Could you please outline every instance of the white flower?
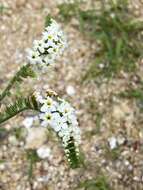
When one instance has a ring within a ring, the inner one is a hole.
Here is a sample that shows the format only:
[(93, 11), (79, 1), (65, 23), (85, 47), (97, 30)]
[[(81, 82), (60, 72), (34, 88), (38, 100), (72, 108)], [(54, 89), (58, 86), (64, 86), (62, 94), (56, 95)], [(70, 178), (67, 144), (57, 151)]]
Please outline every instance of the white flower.
[(43, 39), (49, 41), (47, 42), (52, 42), (60, 40), (59, 39), (59, 38), (57, 34), (57, 33), (56, 29), (55, 31), (47, 31), (43, 32)]
[(56, 94), (53, 99), (50, 94), (46, 98), (42, 98), (42, 104), (40, 109), (42, 113), (40, 114), (41, 124), (42, 126), (47, 127), (51, 127), (57, 134), (61, 139), (63, 144), (64, 149), (68, 159), (70, 161), (70, 165), (73, 161), (71, 156), (70, 158), (70, 153), (75, 155), (76, 156), (78, 161), (79, 151), (78, 145), (81, 143), (81, 132), (78, 126), (78, 124), (75, 111), (73, 107), (67, 102), (62, 99), (58, 98)]
[(44, 102), (43, 100), (43, 104), (40, 110), (43, 112), (52, 111), (56, 111), (56, 108), (57, 104), (52, 98), (48, 97), (47, 98)]
[(65, 49), (66, 45), (66, 40), (64, 35), (60, 28), (60, 27), (56, 22), (55, 20), (51, 19), (51, 24), (47, 27), (43, 33), (42, 38), (39, 40), (34, 40), (32, 50), (30, 50), (28, 51), (28, 55), (27, 57), (30, 64), (35, 65), (36, 65), (38, 69), (42, 69), (45, 70), (45, 66), (46, 67), (49, 65), (54, 63), (55, 61), (63, 51)]
[(42, 103), (44, 103), (44, 99), (43, 98), (40, 94), (40, 92), (34, 92), (34, 96), (35, 96), (37, 102)]
[(73, 113), (69, 114), (68, 114), (67, 118), (68, 122), (75, 126), (78, 126), (78, 122), (75, 114)]
[(67, 130), (68, 130), (68, 124), (67, 123), (63, 123), (62, 127), (62, 131)]
[(70, 139), (70, 135), (67, 131), (67, 134), (62, 137), (63, 142), (63, 146), (66, 146), (64, 147), (68, 146), (68, 142)]
[[(65, 146), (66, 143), (66, 139), (68, 139), (67, 142), (67, 144), (70, 137), (70, 136), (74, 136), (72, 137), (79, 142), (80, 140), (80, 131), (78, 127), (78, 124), (74, 108), (67, 102), (63, 100), (58, 98), (57, 101), (52, 99), (51, 97), (47, 96), (44, 100), (44, 97), (41, 102), (42, 102), (41, 108), (40, 109), (42, 113), (40, 114), (40, 118), (42, 121), (42, 126), (46, 127), (48, 126), (52, 127), (55, 132), (58, 132), (58, 134), (63, 140)], [(41, 97), (40, 98), (41, 100)]]
[(42, 121), (41, 125), (45, 127), (49, 126), (53, 128), (54, 129), (57, 122), (58, 121), (60, 121), (61, 117), (59, 114), (60, 113), (55, 112), (53, 113), (49, 111), (49, 112), (44, 113), (40, 114), (40, 118)]
[(58, 118), (56, 117), (53, 122), (52, 127), (56, 132), (58, 132), (64, 128), (62, 127), (64, 127), (68, 124), (64, 123), (66, 122), (65, 118), (60, 116), (58, 112)]
[(46, 127), (52, 124), (53, 118), (53, 114), (50, 112), (46, 112), (48, 113), (40, 114), (40, 118), (42, 121), (41, 125), (44, 127)]
[(48, 25), (45, 29), (45, 31), (50, 32), (54, 34), (57, 32), (55, 31), (60, 31), (60, 27), (55, 20), (51, 19), (51, 23), (49, 27)]
[(27, 49), (28, 56), (27, 57), (29, 61), (31, 64), (35, 64), (39, 62), (39, 55), (38, 51), (34, 51), (29, 49), (28, 51)]
[(40, 53), (44, 53), (45, 49), (44, 48), (44, 44), (42, 40), (34, 40), (33, 45), (33, 49), (36, 51), (40, 51)]
[(65, 116), (67, 116), (73, 113), (74, 111), (74, 110), (70, 105), (70, 104), (64, 101), (59, 105), (58, 110), (58, 111), (64, 115)]

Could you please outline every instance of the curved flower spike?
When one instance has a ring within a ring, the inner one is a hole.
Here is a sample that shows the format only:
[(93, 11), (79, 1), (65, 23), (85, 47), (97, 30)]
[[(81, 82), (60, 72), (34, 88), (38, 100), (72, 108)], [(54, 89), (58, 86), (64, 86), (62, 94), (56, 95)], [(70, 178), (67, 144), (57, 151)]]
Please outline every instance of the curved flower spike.
[(79, 153), (79, 146), (81, 138), (81, 134), (80, 129), (79, 129), (77, 120), (75, 110), (68, 102), (58, 97), (56, 93), (52, 92), (47, 92), (47, 95), (43, 97), (40, 93), (35, 93), (35, 96), (38, 103), (39, 101), (40, 108), (41, 114), (40, 112), (41, 125), (44, 127), (51, 127), (57, 134), (61, 140), (63, 145), (66, 156), (72, 168), (76, 168), (79, 167), (80, 162)]
[(28, 56), (27, 54), (28, 61), (31, 65), (36, 66), (36, 68), (44, 70), (49, 65), (53, 64), (56, 59), (61, 55), (67, 45), (66, 39), (59, 25), (55, 20), (51, 19), (49, 23), (49, 26), (46, 27), (44, 31), (40, 40), (35, 40), (33, 43), (33, 47), (27, 51)]

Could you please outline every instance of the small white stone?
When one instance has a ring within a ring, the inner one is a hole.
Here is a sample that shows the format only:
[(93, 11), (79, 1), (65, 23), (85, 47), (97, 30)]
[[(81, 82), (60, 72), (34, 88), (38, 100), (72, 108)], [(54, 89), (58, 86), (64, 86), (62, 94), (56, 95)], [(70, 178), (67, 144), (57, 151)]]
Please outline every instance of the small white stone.
[(43, 159), (51, 157), (51, 149), (48, 147), (44, 145), (40, 147), (37, 151), (38, 156)]
[(140, 181), (140, 178), (138, 176), (134, 176), (133, 179), (135, 181)]
[(36, 149), (43, 145), (46, 141), (47, 139), (47, 132), (46, 128), (40, 127), (33, 127), (28, 130), (28, 134), (26, 138), (26, 143), (25, 148), (28, 149)]
[(3, 163), (1, 164), (0, 165), (0, 171), (2, 171), (6, 169), (5, 164)]
[(46, 176), (44, 176), (37, 178), (38, 183), (39, 182), (48, 182), (50, 178), (48, 175)]
[(13, 146), (17, 146), (19, 143), (16, 137), (14, 136), (9, 136), (8, 140), (10, 144), (15, 145)]
[(11, 125), (7, 124), (6, 123), (5, 128), (6, 130), (10, 131), (11, 129)]
[(70, 96), (74, 96), (76, 92), (75, 93), (75, 88), (73, 86), (69, 85), (66, 89), (67, 94)]
[(22, 141), (18, 144), (22, 147), (24, 146), (24, 142)]
[(117, 139), (117, 141), (119, 145), (123, 145), (125, 141), (125, 138), (122, 136), (118, 136)]
[(106, 66), (102, 63), (100, 65), (99, 63), (99, 68), (102, 69)]
[(37, 188), (39, 184), (37, 181), (34, 181), (33, 185), (33, 189), (37, 189)]
[(117, 146), (117, 139), (115, 137), (112, 137), (108, 138), (109, 145), (111, 149), (115, 149)]
[(6, 152), (8, 148), (6, 145), (3, 145), (2, 147), (3, 151), (5, 151)]
[(131, 171), (133, 170), (133, 166), (131, 164), (128, 166), (128, 170)]
[(111, 18), (115, 18), (115, 14), (113, 13), (110, 14)]
[(122, 119), (124, 117), (124, 113), (120, 107), (116, 105), (114, 105), (113, 108), (113, 117), (118, 120)]
[(129, 166), (130, 164), (128, 160), (125, 160), (124, 163), (126, 166)]
[(34, 118), (32, 117), (28, 117), (24, 119), (22, 123), (23, 123), (23, 124), (26, 128), (30, 128), (32, 126)]
[(140, 129), (139, 135), (140, 139), (143, 139), (143, 129)]

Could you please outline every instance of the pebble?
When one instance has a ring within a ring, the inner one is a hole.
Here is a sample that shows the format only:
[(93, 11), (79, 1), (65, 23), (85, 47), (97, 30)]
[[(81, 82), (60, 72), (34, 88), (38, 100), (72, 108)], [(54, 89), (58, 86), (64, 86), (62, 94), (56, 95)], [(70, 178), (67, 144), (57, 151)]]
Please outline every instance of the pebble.
[(66, 91), (69, 96), (74, 96), (76, 92), (74, 87), (70, 85), (68, 87), (67, 85)]
[(130, 115), (131, 115), (132, 111), (128, 104), (128, 102), (122, 102), (122, 103), (118, 105), (114, 105), (113, 110), (113, 115), (115, 119), (120, 120)]
[(140, 180), (141, 179), (137, 176), (135, 176), (134, 175), (133, 180), (139, 182)]
[(47, 132), (46, 128), (40, 127), (33, 127), (28, 130), (28, 134), (25, 141), (26, 141), (26, 143), (25, 148), (28, 149), (36, 149), (40, 147), (46, 142), (47, 138)]
[(5, 128), (9, 131), (11, 129), (11, 125), (7, 124), (6, 123)]
[(130, 162), (127, 160), (125, 160), (124, 163), (127, 167), (128, 166), (130, 165)]
[(1, 163), (3, 164), (0, 164), (0, 171), (1, 171), (5, 170), (6, 166), (5, 167), (5, 163)]
[(14, 136), (9, 136), (8, 140), (11, 145), (17, 146), (19, 143), (16, 137)]
[(37, 152), (38, 156), (42, 159), (49, 158), (51, 157), (51, 149), (45, 145), (41, 146), (38, 150), (37, 148)]
[(25, 5), (27, 0), (16, 0), (16, 5), (18, 8)]
[(123, 145), (124, 144), (126, 140), (123, 136), (119, 135), (117, 138), (118, 145)]
[(33, 189), (37, 189), (38, 185), (38, 182), (36, 181), (34, 181), (33, 185)]
[(49, 175), (47, 175), (37, 178), (37, 181), (40, 182), (48, 182), (50, 178)]
[(24, 119), (22, 123), (26, 128), (30, 128), (32, 126), (34, 118), (32, 117), (28, 117)]
[(109, 139), (108, 137), (108, 142), (111, 149), (111, 150), (116, 148), (117, 146), (117, 139), (114, 137), (110, 137)]
[(128, 166), (128, 170), (131, 171), (133, 170), (133, 166), (131, 164)]

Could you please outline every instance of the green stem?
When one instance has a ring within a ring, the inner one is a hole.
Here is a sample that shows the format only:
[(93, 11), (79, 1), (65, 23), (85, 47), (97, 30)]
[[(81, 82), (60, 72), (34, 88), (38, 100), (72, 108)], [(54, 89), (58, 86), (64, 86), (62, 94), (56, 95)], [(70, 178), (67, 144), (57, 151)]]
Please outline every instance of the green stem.
[(28, 76), (34, 78), (35, 76), (34, 70), (33, 72), (32, 69), (31, 69), (29, 64), (26, 65), (22, 66), (20, 69), (14, 76), (10, 81), (5, 89), (0, 96), (0, 101), (2, 101), (9, 93), (11, 89), (17, 81), (18, 83), (19, 81), (19, 83), (23, 81), (23, 78), (27, 78)]
[(8, 95), (8, 93), (14, 84), (15, 82), (15, 80), (17, 73), (10, 81), (6, 88), (5, 89), (0, 96), (0, 100), (1, 102), (4, 98), (4, 97)]
[(33, 160), (31, 158), (29, 162), (29, 167), (28, 176), (30, 180), (31, 180), (31, 179), (33, 176)]
[(20, 113), (26, 110), (29, 110), (29, 108), (25, 108), (27, 107), (23, 108), (22, 109), (18, 111), (13, 113), (13, 114), (6, 116), (5, 117), (3, 113), (0, 114), (0, 124), (1, 124), (15, 116)]
[(32, 94), (32, 96), (25, 98), (20, 98), (15, 102), (5, 109), (3, 113), (2, 111), (0, 114), (0, 124), (1, 124), (15, 116), (20, 113), (26, 110), (30, 110), (39, 111), (38, 104), (36, 101), (35, 97)]

